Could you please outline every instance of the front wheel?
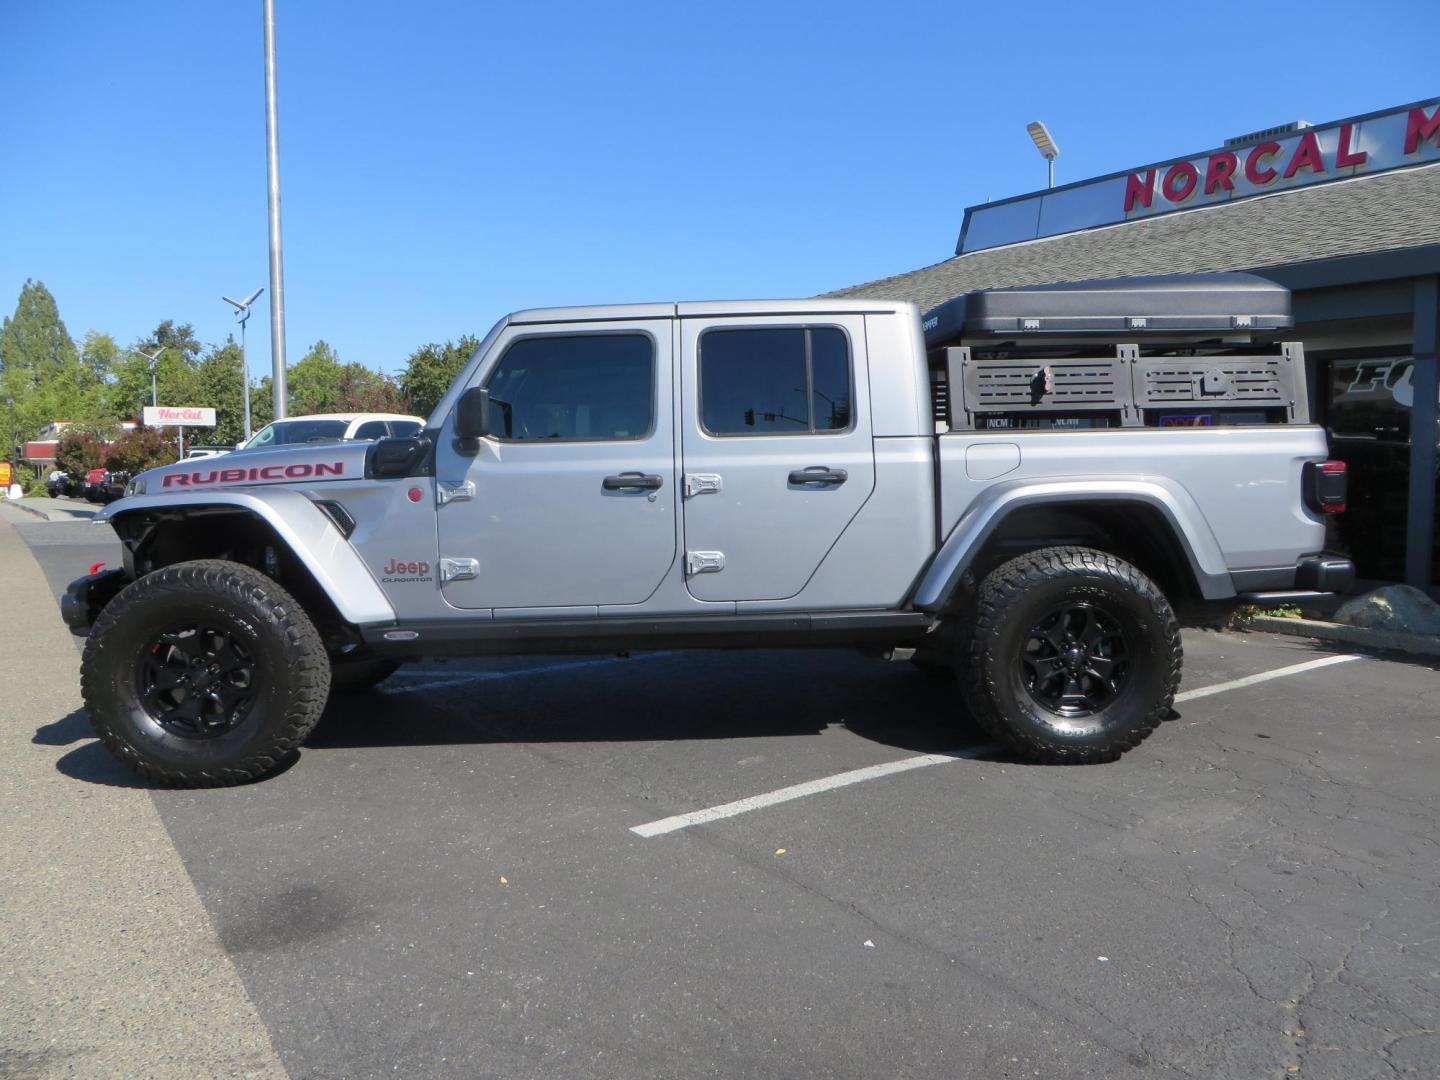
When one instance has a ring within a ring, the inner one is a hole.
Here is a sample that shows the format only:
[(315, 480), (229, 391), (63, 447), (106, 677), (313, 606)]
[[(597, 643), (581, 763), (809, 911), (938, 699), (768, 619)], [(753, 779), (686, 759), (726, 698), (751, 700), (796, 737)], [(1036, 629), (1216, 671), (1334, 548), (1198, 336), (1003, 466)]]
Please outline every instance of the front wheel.
[(1152, 733), (1170, 709), (1180, 679), (1182, 651), (1178, 622), (1162, 591), (1138, 569), (1108, 552), (1068, 547), (1031, 551), (996, 568), (981, 584), (973, 626), (960, 661), (961, 675), (979, 722), (989, 734), (1026, 756), (1046, 763), (1093, 763), (1113, 760)]
[(217, 559), (176, 564), (146, 575), (124, 589), (102, 611), (89, 636), (82, 661), (82, 695), (98, 738), (126, 765), (157, 784), (180, 787), (229, 785), (265, 776), (299, 745), (320, 718), (329, 690), (330, 666), (322, 641), (302, 607), (272, 578), (241, 564)]

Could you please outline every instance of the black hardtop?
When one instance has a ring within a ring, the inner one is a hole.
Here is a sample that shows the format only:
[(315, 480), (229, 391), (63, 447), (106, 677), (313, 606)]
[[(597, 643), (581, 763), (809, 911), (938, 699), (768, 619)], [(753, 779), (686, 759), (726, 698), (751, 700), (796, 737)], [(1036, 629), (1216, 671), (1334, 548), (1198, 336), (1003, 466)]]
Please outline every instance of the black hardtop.
[(1107, 336), (1117, 340), (1248, 335), (1293, 327), (1289, 289), (1258, 275), (1232, 272), (1145, 276), (979, 290), (953, 298), (926, 312), (923, 321), (927, 346), (962, 344), (971, 340), (992, 341), (1000, 337), (1020, 339), (1061, 335)]

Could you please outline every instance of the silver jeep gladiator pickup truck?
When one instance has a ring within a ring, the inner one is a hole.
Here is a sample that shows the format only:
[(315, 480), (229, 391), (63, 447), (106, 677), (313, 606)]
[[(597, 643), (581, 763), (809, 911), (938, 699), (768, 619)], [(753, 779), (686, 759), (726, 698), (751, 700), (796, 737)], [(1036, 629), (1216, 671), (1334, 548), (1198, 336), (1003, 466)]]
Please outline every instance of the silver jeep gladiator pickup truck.
[(70, 628), (88, 636), (81, 669), (90, 721), (111, 752), (156, 783), (229, 784), (263, 775), (303, 742), (333, 690), (373, 686), (405, 661), (438, 656), (704, 648), (841, 646), (913, 658), (958, 677), (956, 709), (1017, 752), (1045, 762), (1105, 762), (1140, 743), (1168, 713), (1181, 673), (1180, 623), (1249, 597), (1339, 589), (1354, 573), (1348, 560), (1325, 552), (1325, 514), (1344, 508), (1346, 477), (1310, 418), (1301, 345), (1281, 338), (1291, 325), (1287, 291), (1249, 275), (1200, 275), (991, 290), (959, 297), (922, 316), (912, 304), (861, 299), (682, 303), (530, 310), (500, 320), (415, 437), (254, 450), (147, 471), (102, 515), (123, 541), (126, 566), (75, 581), (61, 606)]

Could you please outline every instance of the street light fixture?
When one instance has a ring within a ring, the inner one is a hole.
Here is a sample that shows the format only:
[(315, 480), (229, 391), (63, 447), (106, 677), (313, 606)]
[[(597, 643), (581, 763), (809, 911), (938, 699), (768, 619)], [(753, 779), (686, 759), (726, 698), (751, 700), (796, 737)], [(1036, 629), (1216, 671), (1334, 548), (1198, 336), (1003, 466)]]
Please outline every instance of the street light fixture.
[(1041, 155), (1046, 159), (1048, 168), (1048, 179), (1047, 188), (1054, 188), (1054, 161), (1059, 155), (1059, 149), (1045, 124), (1039, 120), (1027, 125), (1027, 130)]
[(159, 358), (163, 351), (162, 347), (153, 355), (146, 353), (142, 350), (136, 349), (140, 356), (146, 358), (148, 370), (152, 383), (152, 407), (158, 406), (157, 391), (157, 367)]
[(256, 289), (241, 302), (224, 295), (221, 299), (235, 309), (236, 318), (241, 330), (243, 405), (243, 426), (244, 440), (248, 441), (251, 436), (251, 413), (248, 362), (246, 354), (246, 324), (250, 315), (250, 307), (263, 291), (263, 287)]

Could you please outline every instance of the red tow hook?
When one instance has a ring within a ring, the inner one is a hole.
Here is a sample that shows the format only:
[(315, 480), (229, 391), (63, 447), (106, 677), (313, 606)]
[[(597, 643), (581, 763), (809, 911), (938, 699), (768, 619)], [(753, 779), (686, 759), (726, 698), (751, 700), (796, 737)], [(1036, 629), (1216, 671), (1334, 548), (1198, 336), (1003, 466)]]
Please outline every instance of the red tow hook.
[(93, 576), (106, 566), (105, 560), (92, 564), (89, 570), (89, 575)]

